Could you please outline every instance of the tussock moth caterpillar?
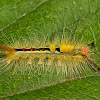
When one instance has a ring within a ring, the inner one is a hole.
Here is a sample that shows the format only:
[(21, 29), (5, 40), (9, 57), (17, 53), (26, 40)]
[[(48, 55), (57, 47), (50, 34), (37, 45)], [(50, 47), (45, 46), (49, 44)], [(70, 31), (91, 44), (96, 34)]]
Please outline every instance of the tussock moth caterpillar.
[[(58, 75), (60, 71), (61, 70), (63, 74), (66, 74), (66, 76), (75, 77), (78, 75), (80, 76), (81, 75), (87, 73), (89, 74), (89, 70), (97, 72), (99, 69), (96, 64), (91, 61), (88, 56), (90, 55), (91, 51), (91, 47), (89, 45), (81, 44), (76, 43), (67, 41), (69, 39), (65, 39), (60, 41), (58, 40), (57, 39), (55, 43), (50, 44), (50, 42), (46, 42), (45, 44), (42, 44), (46, 46), (44, 48), (41, 43), (41, 41), (39, 45), (38, 45), (33, 42), (31, 43), (35, 44), (30, 46), (30, 43), (24, 43), (27, 45), (23, 46), (22, 45), (22, 44), (18, 42), (12, 45), (15, 45), (13, 46), (9, 46), (0, 44), (0, 49), (6, 51), (1, 54), (0, 53), (1, 60), (0, 62), (3, 63), (1, 66), (1, 73), (8, 70), (8, 66), (10, 66), (10, 68), (14, 67), (15, 72), (20, 71), (24, 72), (26, 70), (31, 70), (27, 68), (31, 67), (33, 70), (35, 66), (38, 66), (38, 69), (42, 69), (41, 68), (46, 70), (46, 66), (48, 68), (52, 67), (50, 68), (56, 69)], [(3, 68), (4, 63), (6, 67), (4, 67)], [(18, 62), (20, 66), (17, 65)], [(26, 64), (26, 66), (24, 66), (22, 65)], [(93, 42), (92, 45), (93, 47)], [(59, 43), (59, 47), (58, 45)], [(23, 68), (21, 67), (23, 66)], [(15, 46), (17, 47), (14, 47)]]
[[(45, 41), (40, 40), (35, 37), (30, 37), (23, 39), (24, 38), (20, 38), (20, 41), (15, 41), (13, 38), (14, 42), (11, 42), (5, 34), (6, 38), (8, 42), (4, 43), (1, 42), (0, 47), (0, 77), (2, 81), (2, 87), (5, 86), (5, 82), (7, 85), (7, 89), (5, 88), (1, 91), (5, 91), (0, 95), (8, 95), (29, 90), (38, 88), (43, 86), (47, 86), (53, 84), (65, 81), (66, 80), (70, 80), (84, 77), (89, 76), (94, 74), (94, 73), (99, 71), (99, 69), (95, 63), (91, 60), (92, 48), (94, 45), (94, 43), (87, 44), (78, 41), (78, 42), (74, 40), (70, 40), (72, 39), (67, 37), (62, 36), (62, 39), (61, 37), (57, 37), (57, 38), (51, 41), (48, 39), (42, 39)], [(6, 80), (6, 82), (4, 81), (2, 80)]]

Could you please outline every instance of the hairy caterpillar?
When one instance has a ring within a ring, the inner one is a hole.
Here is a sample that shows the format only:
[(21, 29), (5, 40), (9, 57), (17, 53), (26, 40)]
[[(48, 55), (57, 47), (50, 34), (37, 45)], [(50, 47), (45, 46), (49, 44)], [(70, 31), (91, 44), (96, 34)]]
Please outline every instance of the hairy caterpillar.
[[(92, 72), (90, 71), (95, 71), (96, 73), (99, 69), (96, 64), (91, 61), (88, 56), (90, 56), (91, 52), (91, 47), (92, 45), (93, 47), (93, 42), (90, 47), (89, 45), (81, 44), (76, 43), (67, 41), (69, 39), (65, 39), (60, 41), (59, 40), (54, 43), (51, 44), (48, 42), (44, 44), (45, 47), (42, 46), (41, 43), (38, 45), (34, 43), (32, 44), (35, 44), (30, 46), (30, 43), (24, 43), (27, 44), (23, 47), (21, 43), (17, 42), (18, 43), (12, 44), (15, 46), (8, 46), (0, 44), (0, 49), (5, 50), (5, 52), (1, 53), (0, 56), (1, 60), (0, 63), (3, 63), (1, 66), (1, 73), (4, 72), (5, 72), (13, 67), (16, 72), (18, 71), (25, 72), (25, 70), (28, 70), (34, 69), (34, 67), (38, 66), (38, 69), (42, 69), (41, 68), (46, 70), (46, 67), (56, 69), (58, 75), (61, 70), (63, 74), (67, 74), (65, 75), (70, 77), (70, 78), (83, 75), (87, 73), (88, 74)], [(3, 67), (4, 63), (5, 64), (6, 67)], [(17, 63), (19, 63), (20, 66), (19, 67)], [(22, 66), (25, 64), (26, 64), (26, 66)], [(31, 69), (30, 68), (31, 65)]]
[[(99, 69), (95, 63), (90, 59), (92, 54), (92, 49), (94, 46), (94, 42), (88, 44), (80, 42), (80, 41), (73, 40), (69, 37), (70, 38), (61, 36), (63, 37), (62, 38), (58, 37), (52, 41), (44, 38), (43, 41), (38, 39), (35, 37), (28, 37), (28, 39), (26, 38), (20, 38), (20, 40), (19, 41), (13, 38), (11, 39), (15, 41), (11, 41), (5, 34), (2, 36), (6, 37), (6, 41), (7, 40), (5, 43), (3, 42), (0, 43), (0, 76), (1, 80), (0, 82), (2, 86), (1, 87), (1, 97), (16, 93), (23, 92), (29, 90), (36, 89), (40, 87), (47, 86), (61, 82), (63, 82), (66, 80), (71, 80), (85, 77), (90, 76), (98, 72), (100, 70)], [(5, 87), (5, 83), (6, 85), (7, 83), (6, 88), (2, 88)]]

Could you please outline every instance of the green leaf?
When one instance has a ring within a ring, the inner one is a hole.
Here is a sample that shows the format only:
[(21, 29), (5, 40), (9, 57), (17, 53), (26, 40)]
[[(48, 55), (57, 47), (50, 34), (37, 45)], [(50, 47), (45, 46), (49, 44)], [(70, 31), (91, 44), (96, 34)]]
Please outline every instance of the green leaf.
[[(63, 33), (64, 34), (73, 39), (75, 38), (77, 41), (81, 41), (81, 40), (86, 43), (91, 43), (91, 41), (94, 41), (95, 45), (94, 51), (95, 53), (92, 58), (95, 63), (99, 66), (100, 66), (100, 61), (99, 63), (100, 55), (100, 41), (99, 43), (100, 35), (100, 17), (99, 19), (100, 13), (100, 1), (98, 0), (46, 0), (48, 1), (40, 0), (27, 0), (20, 1), (11, 0), (13, 1), (4, 0), (6, 1), (2, 0), (0, 2), (0, 24), (1, 29), (0, 34), (0, 44), (10, 44), (16, 40), (21, 41), (20, 39), (29, 39), (28, 37), (32, 38), (33, 36), (33, 40), (35, 36), (39, 40), (44, 41), (44, 38), (51, 40), (57, 37), (61, 37)], [(42, 99), (46, 100), (50, 99), (55, 100), (61, 100), (66, 99), (64, 100), (82, 99), (99, 100), (100, 98), (100, 91), (99, 93), (100, 88), (99, 83), (100, 85), (100, 76), (99, 74), (95, 74), (95, 75), (80, 79), (65, 81), (67, 79), (61, 75), (61, 76), (57, 77), (56, 75), (54, 76), (47, 74), (42, 73), (42, 75), (28, 75), (28, 73), (21, 75), (20, 73), (16, 75), (12, 75), (12, 71), (10, 74), (5, 74), (1, 76), (0, 77), (0, 94), (1, 98), (5, 100), (14, 99), (27, 99), (25, 100), (37, 99), (41, 100)]]
[(53, 85), (55, 86), (51, 86), (43, 88), (42, 88), (35, 90), (25, 91), (25, 93), (21, 93), (13, 95), (14, 96), (9, 96), (3, 99), (6, 100), (23, 100), (21, 99), (26, 100), (32, 100), (30, 99), (37, 100), (50, 100), (48, 99), (53, 100), (75, 100), (73, 99), (80, 100), (87, 100), (85, 99), (92, 100), (99, 100), (100, 98), (100, 75), (97, 75), (89, 77), (79, 80), (81, 79), (77, 80), (69, 81), (58, 84)]
[(33, 10), (35, 10), (38, 6), (42, 5), (45, 1), (46, 0), (0, 0), (0, 28), (4, 29), (5, 28), (11, 24), (16, 22), (15, 21), (24, 16), (28, 13), (32, 11)]

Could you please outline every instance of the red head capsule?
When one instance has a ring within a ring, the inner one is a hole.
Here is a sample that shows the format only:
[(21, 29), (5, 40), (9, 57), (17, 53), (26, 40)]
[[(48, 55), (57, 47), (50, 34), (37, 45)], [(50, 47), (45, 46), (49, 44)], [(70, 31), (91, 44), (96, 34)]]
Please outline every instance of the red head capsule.
[(21, 49), (24, 51), (25, 49), (26, 48)]
[(84, 47), (83, 50), (83, 54), (86, 55), (87, 55), (87, 48)]

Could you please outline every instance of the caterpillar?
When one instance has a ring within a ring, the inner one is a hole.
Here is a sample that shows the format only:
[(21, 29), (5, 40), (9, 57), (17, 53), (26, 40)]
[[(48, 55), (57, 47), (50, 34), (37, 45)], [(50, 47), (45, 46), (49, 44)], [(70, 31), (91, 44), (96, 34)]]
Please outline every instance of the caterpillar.
[[(2, 38), (3, 42), (1, 40), (0, 47), (0, 83), (2, 86), (0, 87), (1, 93), (0, 95), (1, 97), (18, 93), (22, 93), (29, 90), (33, 90), (41, 87), (48, 86), (61, 82), (63, 82), (67, 80), (79, 79), (93, 75), (99, 72), (99, 67), (92, 61), (91, 56), (93, 52), (93, 49), (95, 46), (94, 42), (88, 43), (89, 44), (79, 41), (75, 40), (70, 37), (69, 38), (65, 36), (59, 37), (58, 37), (55, 39), (50, 40), (46, 38), (42, 39), (37, 39), (33, 34), (33, 37), (24, 38), (16, 39), (12, 38), (12, 41), (6, 34), (2, 35), (2, 37), (5, 36), (7, 41), (4, 40), (5, 38)], [(5, 88), (5, 84), (7, 84), (6, 86)]]
[[(17, 42), (12, 46), (8, 46), (6, 45), (0, 44), (0, 49), (4, 51), (3, 53), (0, 53), (0, 59), (1, 57), (0, 63), (2, 63), (1, 66), (1, 74), (3, 71), (3, 73), (7, 71), (12, 68), (17, 72), (18, 71), (25, 72), (25, 70), (29, 70), (36, 68), (34, 67), (38, 67), (38, 69), (42, 69), (49, 70), (49, 68), (56, 69), (58, 75), (60, 71), (64, 74), (70, 78), (83, 75), (87, 73), (88, 74), (92, 72), (98, 72), (99, 70), (99, 68), (97, 66), (89, 57), (90, 56), (92, 51), (91, 48), (92, 46), (93, 48), (94, 43), (88, 44), (90, 45), (81, 44), (73, 42), (69, 42), (68, 39), (64, 39), (66, 40), (60, 40), (62, 41), (56, 40), (56, 42), (51, 44), (48, 42), (44, 43), (45, 47), (42, 46), (41, 43), (38, 45), (33, 42), (31, 43), (35, 44), (30, 46), (30, 43), (27, 42), (25, 46), (23, 47), (21, 43)], [(31, 65), (31, 69), (30, 68)]]

